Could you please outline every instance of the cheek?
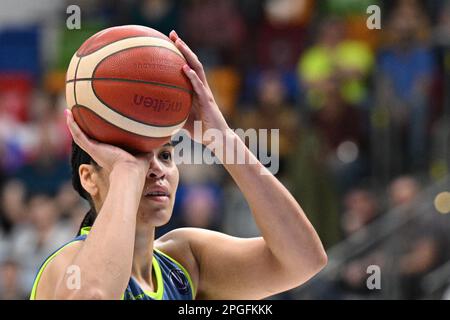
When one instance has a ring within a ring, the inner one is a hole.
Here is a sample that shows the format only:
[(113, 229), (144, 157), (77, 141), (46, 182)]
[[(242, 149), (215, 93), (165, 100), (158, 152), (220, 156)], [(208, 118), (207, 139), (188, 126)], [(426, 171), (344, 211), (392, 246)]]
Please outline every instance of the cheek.
[(167, 177), (167, 179), (170, 185), (171, 191), (171, 192), (174, 196), (177, 189), (179, 181), (179, 173), (178, 168), (174, 165), (173, 169), (172, 167)]

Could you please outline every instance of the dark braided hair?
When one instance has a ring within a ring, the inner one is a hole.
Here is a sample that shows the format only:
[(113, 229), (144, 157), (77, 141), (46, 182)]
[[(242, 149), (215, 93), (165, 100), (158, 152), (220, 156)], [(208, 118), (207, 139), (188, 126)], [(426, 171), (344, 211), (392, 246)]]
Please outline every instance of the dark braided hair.
[(100, 170), (100, 166), (91, 158), (91, 156), (82, 149), (73, 141), (72, 142), (71, 167), (72, 167), (72, 184), (74, 189), (78, 192), (80, 196), (88, 201), (90, 205), (90, 209), (85, 216), (79, 228), (78, 235), (80, 235), (82, 228), (92, 226), (95, 220), (97, 215), (93, 201), (89, 193), (82, 187), (80, 178), (79, 173), (79, 169), (80, 165), (85, 164), (91, 164)]

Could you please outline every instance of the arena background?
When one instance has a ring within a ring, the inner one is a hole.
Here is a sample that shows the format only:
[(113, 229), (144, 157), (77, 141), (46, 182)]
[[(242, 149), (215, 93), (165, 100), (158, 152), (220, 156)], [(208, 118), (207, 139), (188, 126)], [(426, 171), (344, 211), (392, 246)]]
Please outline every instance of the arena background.
[[(65, 125), (64, 75), (71, 56), (86, 38), (105, 27), (128, 24), (139, 24), (152, 27), (166, 34), (175, 29), (197, 54), (204, 65), (216, 99), (232, 128), (280, 128), (280, 170), (277, 175), (295, 196), (320, 234), (328, 252), (329, 264), (322, 272), (304, 286), (274, 297), (280, 299), (450, 299), (450, 216), (444, 214), (450, 212), (449, 151), (450, 103), (448, 94), (450, 59), (450, 1), (304, 0), (129, 0), (117, 1), (1, 0), (0, 8), (0, 299), (27, 299), (38, 267), (52, 251), (74, 236), (88, 207), (71, 188), (69, 160), (70, 137)], [(180, 226), (205, 227), (244, 237), (257, 236), (258, 232), (243, 197), (230, 178), (220, 166), (183, 165), (175, 210), (170, 224), (158, 231), (158, 235)], [(67, 6), (77, 4), (81, 10), (81, 30), (69, 30)], [(377, 5), (381, 10), (381, 30), (369, 29), (367, 7)]]

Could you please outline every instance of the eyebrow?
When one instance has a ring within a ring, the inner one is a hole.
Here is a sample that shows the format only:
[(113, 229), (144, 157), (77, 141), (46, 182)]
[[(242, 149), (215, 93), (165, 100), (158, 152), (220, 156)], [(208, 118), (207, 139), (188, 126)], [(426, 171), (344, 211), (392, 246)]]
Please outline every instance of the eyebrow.
[(161, 147), (173, 147), (175, 146), (171, 143), (173, 142), (169, 142), (165, 144)]

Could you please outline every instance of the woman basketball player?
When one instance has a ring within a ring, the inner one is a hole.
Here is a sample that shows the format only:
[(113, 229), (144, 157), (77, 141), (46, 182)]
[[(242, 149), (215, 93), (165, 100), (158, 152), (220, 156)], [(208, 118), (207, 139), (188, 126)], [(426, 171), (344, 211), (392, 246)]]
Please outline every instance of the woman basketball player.
[(169, 37), (189, 62), (183, 68), (195, 91), (192, 116), (186, 129), (191, 129), (193, 119), (201, 121), (204, 129), (216, 129), (235, 142), (234, 148), (223, 152), (236, 153), (243, 150), (247, 159), (253, 158), (256, 164), (223, 164), (246, 198), (263, 237), (244, 239), (198, 228), (184, 228), (176, 229), (155, 240), (155, 227), (166, 224), (171, 216), (179, 177), (177, 168), (172, 160), (173, 146), (168, 144), (158, 148), (147, 154), (133, 155), (119, 148), (89, 139), (76, 124), (71, 113), (67, 111), (67, 123), (74, 140), (72, 159), (74, 188), (91, 203), (91, 209), (82, 224), (78, 237), (61, 248), (48, 258), (41, 267), (34, 284), (30, 299), (261, 299), (301, 285), (322, 269), (327, 260), (321, 241), (299, 205), (281, 183), (272, 174), (262, 175), (260, 170), (267, 170), (251, 153), (237, 135), (230, 130), (213, 98), (202, 66), (196, 56), (173, 30)]

